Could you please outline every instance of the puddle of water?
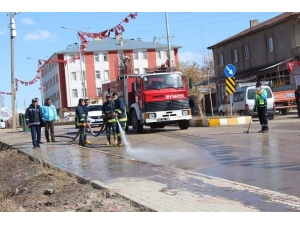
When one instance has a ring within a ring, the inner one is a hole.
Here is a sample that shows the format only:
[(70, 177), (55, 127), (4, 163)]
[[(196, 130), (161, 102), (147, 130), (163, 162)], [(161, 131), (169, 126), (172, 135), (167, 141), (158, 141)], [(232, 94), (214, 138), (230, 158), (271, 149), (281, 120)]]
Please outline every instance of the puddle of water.
[(123, 142), (126, 148), (126, 150), (132, 149), (131, 148), (131, 146), (129, 142), (126, 137), (125, 132), (122, 128), (119, 122), (117, 121), (119, 128), (120, 129)]

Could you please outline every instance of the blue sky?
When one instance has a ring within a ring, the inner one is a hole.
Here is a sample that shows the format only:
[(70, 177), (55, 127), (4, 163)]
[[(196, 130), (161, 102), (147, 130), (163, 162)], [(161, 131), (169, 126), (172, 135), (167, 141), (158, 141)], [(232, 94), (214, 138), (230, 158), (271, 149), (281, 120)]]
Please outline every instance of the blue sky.
[[(128, 3), (123, 7), (124, 2), (120, 1), (114, 1), (115, 5), (120, 5), (114, 8), (114, 5), (107, 5), (107, 13), (100, 9), (98, 13), (90, 6), (84, 6), (82, 2), (73, 1), (73, 5), (70, 9), (67, 1), (62, 2), (59, 7), (60, 12), (47, 4), (50, 8), (45, 13), (40, 1), (35, 1), (31, 0), (26, 2), (39, 3), (38, 7), (20, 6), (16, 8), (12, 5), (1, 9), (0, 16), (0, 51), (2, 56), (0, 62), (0, 91), (11, 92), (11, 70), (9, 12), (14, 11), (21, 12), (14, 16), (16, 25), (17, 35), (14, 41), (15, 67), (15, 77), (26, 82), (35, 78), (37, 67), (37, 59), (47, 59), (54, 53), (65, 49), (67, 45), (78, 41), (77, 36), (75, 31), (67, 30), (60, 28), (63, 26), (88, 32), (99, 32), (116, 26), (132, 12), (138, 12), (136, 19), (129, 19), (129, 23), (123, 23), (125, 30), (122, 35), (126, 39), (135, 38), (140, 38), (144, 41), (152, 42), (154, 36), (159, 42), (167, 44), (166, 33), (166, 25), (165, 14), (162, 8), (168, 8), (168, 4), (157, 1), (152, 1), (155, 5), (160, 5), (163, 7), (153, 7), (153, 5), (147, 9), (140, 6), (135, 8)], [(249, 20), (257, 18), (260, 23), (282, 13), (268, 10), (256, 12), (239, 12), (235, 9), (214, 7), (212, 12), (194, 12), (188, 11), (192, 5), (192, 1), (188, 0), (184, 6), (173, 6), (168, 11), (169, 31), (171, 38), (171, 45), (179, 45), (183, 47), (179, 51), (179, 56), (181, 61), (192, 61), (201, 62), (201, 55), (205, 52), (207, 47), (216, 43), (248, 28), (249, 28)], [(16, 94), (17, 107), (21, 108), (28, 107), (31, 99), (35, 97), (40, 98), (39, 81), (32, 85), (24, 86), (19, 83), (19, 88)], [(4, 105), (11, 108), (11, 96), (5, 95)], [(51, 1), (51, 3), (58, 4), (59, 1)], [(141, 1), (131, 1), (140, 3)], [(207, 6), (207, 3), (201, 6)], [(33, 59), (27, 59), (28, 56)], [(83, 29), (87, 27), (91, 28)]]

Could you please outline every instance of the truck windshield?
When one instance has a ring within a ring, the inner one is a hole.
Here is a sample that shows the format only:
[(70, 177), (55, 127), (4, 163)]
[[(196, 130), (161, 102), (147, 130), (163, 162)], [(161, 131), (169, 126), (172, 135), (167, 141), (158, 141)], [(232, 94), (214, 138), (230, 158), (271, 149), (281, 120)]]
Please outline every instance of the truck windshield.
[(144, 84), (144, 88), (147, 90), (156, 89), (175, 88), (181, 88), (185, 86), (183, 86), (182, 75), (177, 73), (176, 74), (172, 73), (174, 74), (166, 74), (148, 75), (143, 77)]

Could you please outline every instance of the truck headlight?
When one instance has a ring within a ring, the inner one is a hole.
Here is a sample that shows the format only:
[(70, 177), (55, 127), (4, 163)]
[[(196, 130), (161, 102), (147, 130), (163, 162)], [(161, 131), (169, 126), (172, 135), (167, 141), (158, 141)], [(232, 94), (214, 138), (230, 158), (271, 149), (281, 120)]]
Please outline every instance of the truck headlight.
[(149, 118), (150, 119), (154, 119), (155, 117), (155, 113), (150, 113), (148, 114)]
[(189, 113), (189, 111), (187, 110), (183, 110), (182, 113), (183, 116), (187, 116)]

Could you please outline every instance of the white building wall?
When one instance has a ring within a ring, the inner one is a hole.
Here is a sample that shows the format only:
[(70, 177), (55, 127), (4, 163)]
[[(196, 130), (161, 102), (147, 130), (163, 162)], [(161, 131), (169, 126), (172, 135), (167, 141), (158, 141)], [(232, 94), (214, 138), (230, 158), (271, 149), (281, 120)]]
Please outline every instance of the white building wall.
[[(102, 83), (106, 83), (110, 81), (104, 78), (105, 69), (109, 71), (109, 57), (108, 52), (94, 52), (94, 56), (95, 55), (97, 54), (99, 57), (99, 62), (96, 62), (94, 59), (94, 66), (95, 72), (98, 71), (100, 71), (100, 79), (97, 79), (95, 73), (96, 88), (102, 88)], [(104, 57), (103, 53), (106, 53), (108, 58), (108, 61), (104, 61)]]
[(50, 98), (52, 102), (53, 105), (57, 108), (61, 108), (60, 89), (58, 73), (58, 63), (54, 62), (52, 62), (44, 65), (43, 70), (42, 83), (45, 87), (43, 95), (44, 100), (47, 100), (45, 99)]
[[(85, 64), (83, 61), (80, 66), (80, 62), (79, 60), (75, 60), (75, 62), (68, 62), (65, 66), (65, 74), (66, 86), (67, 94), (66, 92), (67, 100), (67, 106), (70, 107), (76, 107), (78, 104), (78, 100), (83, 97), (82, 89), (81, 76), (81, 65), (82, 67), (82, 71), (85, 71)], [(65, 55), (63, 59), (67, 60), (73, 57), (75, 55)], [(72, 72), (76, 72), (76, 80), (72, 80)], [(73, 97), (73, 90), (76, 89), (77, 91), (77, 96), (79, 97)]]

